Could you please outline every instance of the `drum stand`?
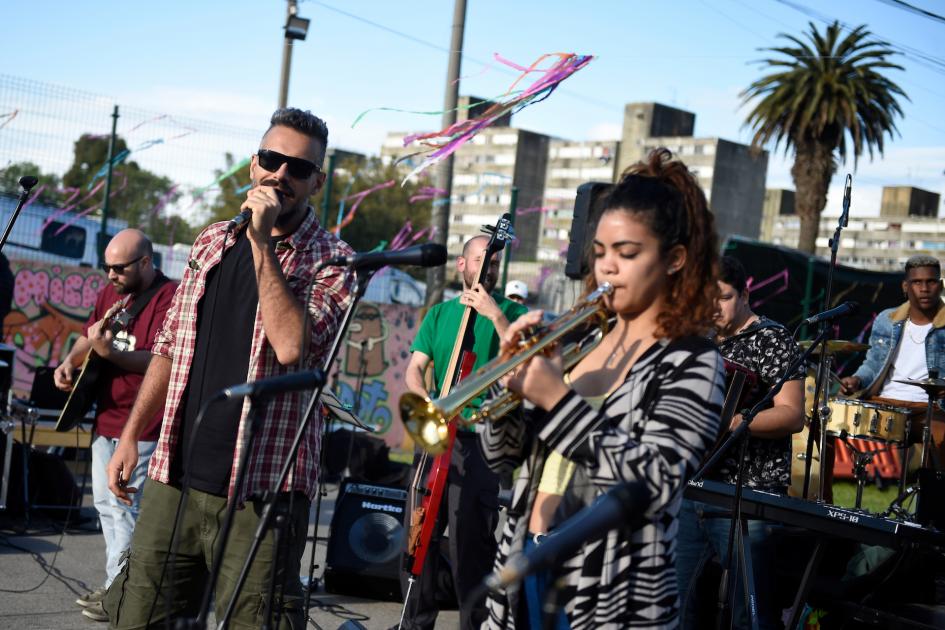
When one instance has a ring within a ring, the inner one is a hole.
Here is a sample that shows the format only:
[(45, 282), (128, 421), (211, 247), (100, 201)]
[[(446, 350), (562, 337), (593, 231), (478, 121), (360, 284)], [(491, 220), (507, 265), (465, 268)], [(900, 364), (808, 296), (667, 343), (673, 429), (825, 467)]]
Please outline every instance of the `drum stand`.
[[(934, 405), (937, 398), (945, 394), (945, 380), (939, 378), (939, 372), (935, 369), (929, 369), (929, 375), (928, 379), (914, 380), (901, 379), (896, 381), (901, 383), (919, 387), (925, 391), (928, 396), (928, 400), (922, 433), (922, 445), (920, 455), (919, 470), (943, 464), (936, 461), (933, 451), (934, 443), (931, 430)], [(912, 450), (907, 438), (902, 451), (903, 455), (901, 464), (902, 470), (900, 484), (900, 494), (890, 505), (883, 516), (894, 515), (907, 520), (914, 520), (915, 516), (902, 508), (904, 501), (911, 495), (922, 492), (921, 483), (917, 482), (908, 488), (904, 488), (907, 475), (908, 460)], [(906, 431), (907, 437), (910, 433), (911, 426), (907, 424)]]
[(860, 450), (848, 440), (848, 436), (844, 434), (839, 437), (845, 446), (850, 450), (853, 457), (853, 472), (856, 483), (856, 495), (854, 508), (861, 509), (862, 497), (864, 488), (868, 479), (866, 468), (872, 461), (875, 455), (880, 453), (889, 451), (891, 447), (884, 448), (874, 451), (868, 451)]

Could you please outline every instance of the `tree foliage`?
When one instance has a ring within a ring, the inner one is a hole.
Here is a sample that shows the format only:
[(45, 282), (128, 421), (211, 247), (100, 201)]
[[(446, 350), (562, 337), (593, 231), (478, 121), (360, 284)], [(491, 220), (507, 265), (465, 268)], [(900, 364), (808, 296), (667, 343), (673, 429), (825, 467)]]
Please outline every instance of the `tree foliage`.
[[(191, 242), (195, 235), (193, 228), (181, 217), (166, 215), (166, 207), (181, 197), (171, 180), (142, 168), (134, 160), (126, 159), (113, 165), (109, 214), (127, 222), (130, 227), (137, 227), (146, 233), (154, 243)], [(103, 171), (108, 159), (108, 137), (84, 134), (75, 143), (72, 167), (62, 176), (63, 188), (75, 188), (86, 194), (92, 191), (105, 176)], [(127, 150), (127, 143), (117, 136), (113, 154), (117, 156)], [(105, 192), (99, 192), (92, 203), (82, 205), (86, 208), (94, 204), (100, 204)]]
[(793, 150), (795, 157), (792, 174), (796, 187), (796, 209), (801, 221), (799, 249), (813, 254), (821, 214), (826, 203), (827, 188), (840, 160), (844, 162), (852, 152), (854, 167), (865, 148), (872, 159), (876, 149), (882, 156), (885, 136), (897, 133), (895, 119), (903, 115), (897, 97), (909, 99), (899, 86), (887, 78), (882, 72), (904, 68), (887, 60), (895, 53), (888, 43), (873, 38), (865, 26), (859, 26), (845, 35), (839, 23), (835, 22), (821, 34), (812, 22), (806, 40), (787, 34), (778, 35), (789, 41), (790, 45), (766, 49), (783, 56), (763, 60), (774, 72), (755, 81), (742, 94), (745, 103), (755, 101), (745, 123), (754, 130), (752, 146), (759, 147), (773, 140), (776, 149), (783, 143), (785, 152)]
[(22, 191), (18, 181), (22, 176), (30, 175), (38, 178), (38, 183), (32, 190), (31, 194), (35, 195), (38, 191), (37, 202), (52, 206), (58, 206), (62, 200), (62, 195), (60, 190), (61, 184), (59, 176), (53, 173), (42, 173), (40, 166), (28, 161), (11, 164), (0, 171), (0, 191), (17, 197)]
[[(337, 226), (339, 207), (342, 199), (389, 181), (395, 181), (393, 186), (372, 192), (361, 201), (351, 222), (342, 228), (340, 237), (358, 251), (372, 250), (383, 243), (389, 243), (409, 220), (414, 232), (426, 228), (430, 222), (430, 200), (409, 203), (410, 198), (418, 193), (421, 185), (414, 179), (401, 186), (404, 173), (392, 164), (384, 164), (380, 158), (372, 157), (363, 161), (345, 160), (336, 169), (329, 206), (328, 227)], [(344, 210), (345, 216), (353, 206), (353, 201), (345, 201)]]
[[(220, 221), (230, 220), (240, 212), (240, 206), (246, 198), (244, 187), (250, 183), (250, 168), (248, 163), (228, 177), (219, 180), (219, 190), (209, 194), (216, 195), (213, 202), (209, 204), (209, 213), (208, 224)], [(224, 157), (225, 168), (215, 170), (217, 180), (225, 173), (232, 171), (238, 162), (231, 153), (227, 152)]]

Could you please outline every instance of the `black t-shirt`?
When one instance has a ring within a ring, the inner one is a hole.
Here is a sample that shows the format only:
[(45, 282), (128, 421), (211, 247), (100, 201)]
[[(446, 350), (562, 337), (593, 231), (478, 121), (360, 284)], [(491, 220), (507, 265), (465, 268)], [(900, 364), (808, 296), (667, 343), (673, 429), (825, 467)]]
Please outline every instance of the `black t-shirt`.
[(212, 404), (207, 410), (195, 435), (194, 424), (202, 404), (223, 389), (246, 381), (258, 302), (258, 290), (251, 247), (244, 231), (226, 252), (221, 263), (208, 272), (205, 293), (198, 306), (196, 341), (191, 369), (182, 403), (183, 414), (178, 452), (174, 460), (173, 477), (182, 482), (187, 464), (184, 459), (188, 445), (193, 441), (193, 454), (190, 463), (190, 482), (192, 488), (219, 496), (227, 496), (243, 400), (239, 398)]
[[(800, 354), (796, 343), (789, 332), (781, 325), (765, 317), (761, 318), (744, 332), (722, 341), (718, 346), (723, 358), (742, 364), (757, 374), (759, 379), (759, 393), (748, 402), (751, 406), (778, 381)], [(751, 436), (748, 441), (744, 479), (746, 487), (782, 493), (790, 484), (791, 466), (791, 437), (764, 439)], [(739, 445), (733, 445), (709, 477), (735, 483), (738, 463), (737, 457), (741, 450)], [(803, 368), (799, 368), (790, 380), (805, 378)]]

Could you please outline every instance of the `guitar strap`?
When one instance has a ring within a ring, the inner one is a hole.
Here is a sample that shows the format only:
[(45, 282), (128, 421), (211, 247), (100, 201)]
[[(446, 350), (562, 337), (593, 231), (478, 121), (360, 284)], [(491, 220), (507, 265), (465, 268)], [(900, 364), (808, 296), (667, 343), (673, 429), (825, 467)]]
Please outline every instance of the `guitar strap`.
[(132, 302), (117, 319), (121, 320), (118, 323), (120, 328), (127, 328), (130, 324), (143, 310), (161, 287), (171, 280), (162, 273), (158, 272), (152, 284), (145, 290), (138, 294)]
[(142, 292), (135, 298), (130, 307), (125, 309), (129, 317), (129, 321), (134, 319), (144, 308), (162, 286), (171, 280), (162, 273), (158, 272), (154, 280), (149, 288)]

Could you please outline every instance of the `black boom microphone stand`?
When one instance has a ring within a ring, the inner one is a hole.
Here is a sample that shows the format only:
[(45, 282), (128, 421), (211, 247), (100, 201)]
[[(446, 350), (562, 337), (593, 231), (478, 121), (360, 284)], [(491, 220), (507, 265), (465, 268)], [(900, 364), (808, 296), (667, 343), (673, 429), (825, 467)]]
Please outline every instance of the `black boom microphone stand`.
[[(344, 315), (324, 364), (324, 372), (329, 371), (336, 357), (358, 304), (363, 296), (369, 282), (375, 271), (382, 266), (402, 264), (430, 267), (444, 264), (447, 256), (446, 248), (441, 245), (428, 243), (422, 245), (391, 252), (372, 252), (332, 258), (322, 262), (313, 274), (313, 284), (319, 273), (324, 267), (347, 265), (355, 270), (356, 277), (352, 301)], [(270, 491), (261, 513), (256, 532), (222, 619), (218, 621), (219, 627), (226, 628), (233, 614), (237, 600), (259, 548), (272, 520), (278, 494), (295, 463), (301, 441), (305, 435), (319, 401), (326, 378), (315, 388), (292, 442), (288, 457), (283, 464), (275, 489)], [(266, 621), (272, 616), (272, 602), (267, 607)], [(275, 579), (275, 569), (270, 573), (270, 582)], [(270, 583), (270, 595), (273, 590)]]
[(582, 509), (564, 522), (539, 546), (528, 553), (511, 557), (503, 567), (485, 577), (476, 597), (470, 599), (477, 600), (488, 591), (500, 591), (536, 572), (553, 567), (587, 541), (600, 536), (612, 529), (629, 529), (639, 524), (646, 509), (648, 492), (643, 481), (621, 483), (603, 494), (590, 505)]
[[(808, 499), (814, 439), (819, 439), (819, 483), (817, 500), (824, 503), (824, 496), (826, 469), (826, 423), (829, 419), (830, 410), (826, 403), (826, 395), (829, 384), (829, 360), (826, 344), (819, 359), (816, 377), (816, 384), (810, 429), (806, 448), (805, 469), (802, 498)], [(845, 182), (841, 216), (833, 237), (830, 242), (831, 256), (828, 270), (823, 305), (829, 307), (832, 294), (832, 285), (842, 229), (848, 225), (852, 186), (852, 176), (847, 174)], [(818, 339), (825, 342), (828, 322), (824, 319), (820, 324)], [(819, 404), (823, 395), (823, 405)], [(817, 344), (812, 344), (812, 349)]]
[(723, 455), (738, 441), (742, 439), (737, 470), (726, 556), (719, 593), (718, 623), (721, 628), (727, 610), (730, 622), (730, 628), (734, 626), (733, 604), (735, 579), (735, 571), (733, 571), (734, 553), (737, 539), (741, 572), (743, 579), (745, 599), (751, 628), (758, 629), (757, 606), (750, 555), (745, 546), (745, 533), (742, 528), (741, 499), (744, 482), (744, 472), (749, 426), (759, 412), (766, 408), (768, 404), (780, 391), (784, 383), (792, 377), (821, 343), (826, 339), (827, 329), (823, 327), (813, 344), (800, 355), (784, 373), (779, 381), (750, 409), (742, 412), (743, 421), (725, 439), (693, 476), (689, 483), (698, 486), (706, 473), (714, 468)]
[(17, 181), (23, 190), (18, 199), (17, 204), (8, 222), (0, 239), (0, 250), (1, 252), (8, 239), (14, 225), (28, 197), (31, 190), (38, 182), (37, 177), (28, 175), (22, 177)]

